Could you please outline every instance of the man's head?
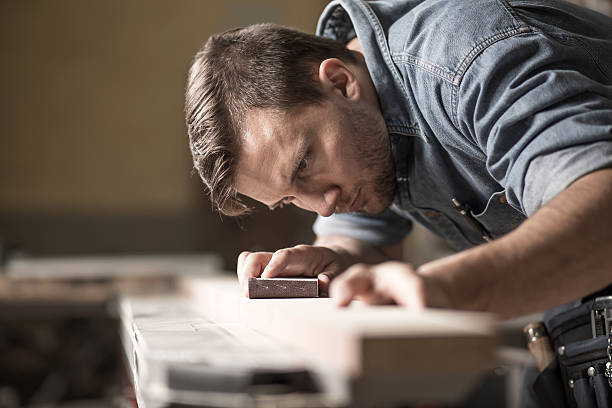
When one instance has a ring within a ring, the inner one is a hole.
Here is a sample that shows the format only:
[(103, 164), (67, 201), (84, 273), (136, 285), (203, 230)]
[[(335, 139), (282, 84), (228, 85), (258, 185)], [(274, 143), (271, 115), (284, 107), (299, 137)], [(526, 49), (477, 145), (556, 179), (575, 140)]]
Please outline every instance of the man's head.
[(225, 215), (238, 215), (249, 210), (239, 196), (244, 195), (273, 207), (281, 202), (292, 202), (301, 207), (325, 215), (340, 211), (359, 210), (375, 213), (384, 210), (392, 198), (394, 186), (393, 170), (388, 139), (373, 86), (362, 57), (339, 42), (265, 23), (212, 36), (196, 56), (189, 74), (186, 96), (186, 118), (194, 164), (210, 193), (212, 201)]

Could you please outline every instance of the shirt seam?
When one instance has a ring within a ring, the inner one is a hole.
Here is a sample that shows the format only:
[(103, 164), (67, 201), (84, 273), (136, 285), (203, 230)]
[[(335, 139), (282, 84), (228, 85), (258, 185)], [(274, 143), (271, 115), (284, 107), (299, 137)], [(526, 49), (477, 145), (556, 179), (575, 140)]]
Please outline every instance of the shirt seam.
[(407, 125), (399, 123), (394, 123), (392, 124), (387, 124), (387, 128), (389, 133), (400, 134), (406, 136), (422, 137), (421, 131), (418, 126)]
[(458, 92), (466, 72), (480, 54), (494, 44), (503, 40), (522, 34), (534, 32), (531, 28), (526, 26), (515, 26), (513, 27), (509, 27), (492, 35), (473, 47), (466, 55), (457, 67), (452, 83), (454, 87), (453, 92), (451, 92), (451, 103), (452, 113), (451, 117), (455, 125), (459, 128), (459, 123), (457, 115), (458, 105)]
[(511, 5), (505, 0), (498, 0), (498, 2), (502, 5), (505, 10), (515, 21), (524, 25), (524, 23), (518, 16)]
[(435, 76), (448, 82), (452, 84), (454, 76), (453, 72), (452, 72), (446, 68), (430, 62), (422, 58), (420, 58), (410, 54), (401, 53), (397, 53), (392, 55), (396, 63), (407, 64), (424, 70)]
[(483, 51), (495, 43), (508, 38), (521, 34), (533, 32), (531, 28), (524, 26), (516, 26), (512, 27), (509, 27), (492, 35), (473, 47), (470, 50), (459, 64), (455, 72), (452, 82), (455, 86), (460, 86), (465, 73), (471, 64), (478, 56)]

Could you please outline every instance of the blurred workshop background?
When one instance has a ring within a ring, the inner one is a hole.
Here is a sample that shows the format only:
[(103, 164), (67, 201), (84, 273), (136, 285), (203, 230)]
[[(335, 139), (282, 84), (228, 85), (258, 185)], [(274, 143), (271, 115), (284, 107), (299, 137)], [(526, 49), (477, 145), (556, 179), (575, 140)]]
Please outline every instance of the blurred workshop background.
[[(116, 316), (104, 309), (110, 304), (102, 301), (114, 285), (99, 261), (63, 262), (73, 256), (160, 255), (211, 253), (219, 255), (226, 270), (233, 270), (240, 250), (269, 250), (312, 240), (312, 216), (290, 207), (270, 213), (262, 208), (251, 217), (236, 221), (213, 212), (198, 176), (193, 173), (184, 120), (183, 104), (186, 75), (193, 56), (212, 33), (259, 22), (275, 22), (313, 32), (326, 1), (288, 2), (279, 0), (251, 1), (149, 0), (59, 1), (37, 0), (26, 1), (0, 0), (0, 39), (2, 74), (0, 78), (0, 269), (11, 262), (0, 275), (0, 407), (41, 406), (108, 406), (116, 395), (124, 396), (125, 374)], [(32, 274), (38, 265), (57, 272), (48, 282)], [(15, 259), (60, 259), (60, 263), (17, 263)], [(92, 271), (93, 279), (75, 280), (72, 271)], [(141, 264), (154, 269), (160, 263), (145, 259)], [(166, 261), (180, 270), (184, 261)], [(111, 405), (124, 406), (125, 398)], [(151, 279), (141, 286), (151, 288)], [(133, 266), (141, 260), (129, 258)], [(201, 273), (210, 267), (202, 264)]]
[(0, 236), (4, 248), (37, 255), (96, 254), (162, 251), (167, 252), (213, 251), (222, 255), (228, 269), (232, 269), (239, 250), (269, 250), (312, 240), (311, 215), (290, 207), (270, 213), (262, 208), (254, 215), (240, 221), (222, 217), (212, 211), (197, 174), (193, 174), (184, 121), (183, 103), (186, 74), (192, 58), (211, 33), (258, 22), (275, 22), (312, 32), (326, 1), (289, 2), (279, 1), (114, 0), (106, 1), (5, 1), (0, 1), (0, 41), (3, 74), (0, 79), (2, 121), (0, 125)]

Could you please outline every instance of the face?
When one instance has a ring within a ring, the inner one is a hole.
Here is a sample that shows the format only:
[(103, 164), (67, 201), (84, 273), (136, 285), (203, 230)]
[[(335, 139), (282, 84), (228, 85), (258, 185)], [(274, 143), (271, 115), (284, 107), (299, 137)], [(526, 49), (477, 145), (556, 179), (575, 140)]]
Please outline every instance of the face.
[(276, 112), (269, 110), (250, 110), (243, 123), (243, 137), (236, 175), (236, 188), (242, 194), (265, 204), (272, 208), (281, 204), (292, 203), (303, 209), (327, 216), (337, 213), (358, 211), (373, 214), (379, 213), (386, 209), (392, 201), (395, 187), (394, 171), (387, 131), (381, 113), (362, 104), (349, 102), (342, 98), (328, 99), (322, 105), (314, 105), (287, 112)]

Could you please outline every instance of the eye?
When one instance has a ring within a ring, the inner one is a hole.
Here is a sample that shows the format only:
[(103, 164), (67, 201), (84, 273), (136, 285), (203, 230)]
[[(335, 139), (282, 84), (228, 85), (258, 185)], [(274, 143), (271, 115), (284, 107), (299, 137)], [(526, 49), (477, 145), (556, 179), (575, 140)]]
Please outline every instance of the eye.
[(310, 154), (308, 152), (302, 159), (299, 164), (297, 169), (299, 170), (297, 171), (302, 171), (306, 169), (308, 167), (308, 163), (310, 158)]
[(285, 197), (281, 200), (280, 205), (281, 209), (283, 206), (283, 205), (287, 205), (291, 203), (293, 201), (293, 197)]

